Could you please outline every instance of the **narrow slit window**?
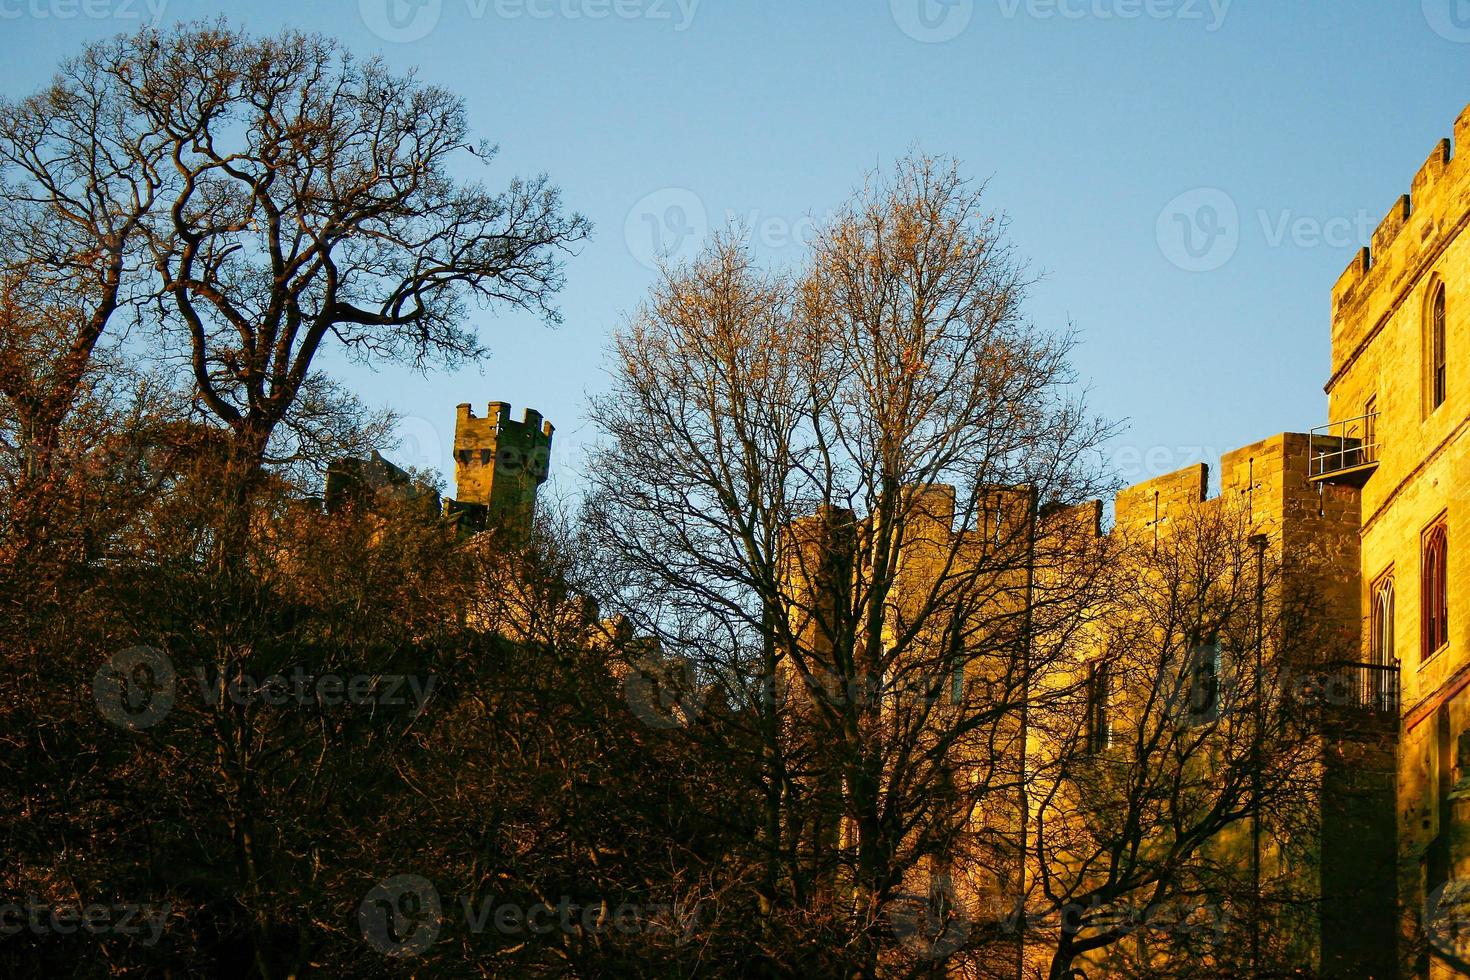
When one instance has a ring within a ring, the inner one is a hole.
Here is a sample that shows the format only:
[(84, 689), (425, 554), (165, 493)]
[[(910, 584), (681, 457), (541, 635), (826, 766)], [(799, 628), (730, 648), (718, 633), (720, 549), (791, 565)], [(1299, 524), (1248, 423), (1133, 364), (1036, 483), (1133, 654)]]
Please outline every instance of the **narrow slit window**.
[(1447, 363), (1446, 333), (1447, 307), (1445, 287), (1442, 283), (1437, 286), (1431, 303), (1428, 345), (1430, 360), (1430, 412), (1434, 411), (1446, 401), (1447, 391), (1446, 367)]
[(1112, 745), (1112, 723), (1110, 706), (1111, 696), (1111, 676), (1106, 664), (1094, 664), (1090, 667), (1087, 685), (1087, 719), (1086, 742), (1088, 753), (1100, 753)]

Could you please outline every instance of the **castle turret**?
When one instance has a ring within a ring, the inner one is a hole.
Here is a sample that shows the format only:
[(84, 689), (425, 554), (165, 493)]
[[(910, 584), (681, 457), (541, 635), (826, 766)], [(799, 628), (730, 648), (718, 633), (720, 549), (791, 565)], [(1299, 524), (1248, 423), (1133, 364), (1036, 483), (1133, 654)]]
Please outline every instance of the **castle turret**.
[(521, 421), (511, 419), (511, 406), (504, 402), (491, 402), (485, 418), (476, 417), (469, 403), (458, 405), (454, 445), (457, 492), (455, 506), (462, 510), (468, 507), (484, 510), (484, 523), (490, 527), (529, 530), (533, 516), (537, 489), (547, 479), (554, 427), (537, 411), (527, 408)]

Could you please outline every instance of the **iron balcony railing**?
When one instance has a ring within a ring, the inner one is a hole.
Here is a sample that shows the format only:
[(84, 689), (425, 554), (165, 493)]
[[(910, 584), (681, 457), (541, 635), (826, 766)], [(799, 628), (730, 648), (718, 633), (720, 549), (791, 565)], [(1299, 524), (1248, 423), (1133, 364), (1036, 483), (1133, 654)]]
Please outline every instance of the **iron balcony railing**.
[(1336, 706), (1367, 711), (1377, 714), (1396, 715), (1400, 704), (1400, 666), (1398, 660), (1388, 664), (1344, 662), (1331, 665), (1325, 699)]
[(1377, 434), (1378, 412), (1368, 414), (1318, 427), (1311, 431), (1311, 478), (1316, 479), (1326, 478), (1335, 474), (1364, 469), (1378, 463), (1380, 446)]

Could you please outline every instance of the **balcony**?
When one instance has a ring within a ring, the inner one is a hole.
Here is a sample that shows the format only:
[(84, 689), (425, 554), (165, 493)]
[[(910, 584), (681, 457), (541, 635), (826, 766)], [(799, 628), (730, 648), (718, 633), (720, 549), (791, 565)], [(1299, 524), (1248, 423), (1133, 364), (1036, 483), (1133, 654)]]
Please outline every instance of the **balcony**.
[(1340, 662), (1330, 666), (1326, 700), (1338, 707), (1397, 718), (1400, 702), (1400, 666), (1398, 660), (1390, 664), (1354, 662)]
[(1330, 483), (1361, 488), (1378, 466), (1380, 446), (1377, 435), (1378, 413), (1375, 412), (1312, 429), (1309, 479), (1314, 483)]

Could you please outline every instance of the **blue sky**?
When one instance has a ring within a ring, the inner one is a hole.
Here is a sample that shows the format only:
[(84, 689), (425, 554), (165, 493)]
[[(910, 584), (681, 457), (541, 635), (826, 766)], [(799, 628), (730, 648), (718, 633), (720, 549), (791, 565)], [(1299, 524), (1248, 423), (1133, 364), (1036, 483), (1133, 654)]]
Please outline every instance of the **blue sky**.
[(958, 157), (972, 176), (989, 180), (990, 205), (1010, 214), (1012, 241), (1041, 276), (1028, 308), (1038, 324), (1081, 331), (1076, 363), (1098, 412), (1129, 423), (1112, 456), (1123, 479), (1140, 480), (1274, 433), (1326, 422), (1330, 286), (1470, 98), (1470, 0), (1295, 0), (253, 0), (249, 4), (175, 0), (0, 0), (0, 85), (10, 97), (31, 91), (86, 40), (160, 21), (226, 16), (258, 33), (289, 26), (326, 33), (464, 95), (476, 134), (503, 148), (492, 178), (546, 170), (596, 227), (595, 238), (569, 264), (559, 329), (516, 314), (477, 318), (494, 356), (482, 367), (424, 377), (402, 369), (367, 370), (333, 364), (367, 401), (405, 415), (403, 462), (447, 465), (455, 403), (500, 400), (536, 407), (559, 426), (553, 466), (564, 489), (575, 489), (582, 448), (594, 436), (584, 398), (605, 385), (604, 339), (647, 292), (656, 243), (686, 252), (731, 217), (747, 223), (770, 262), (799, 262), (811, 220), (831, 212), (868, 170), (914, 147)]

